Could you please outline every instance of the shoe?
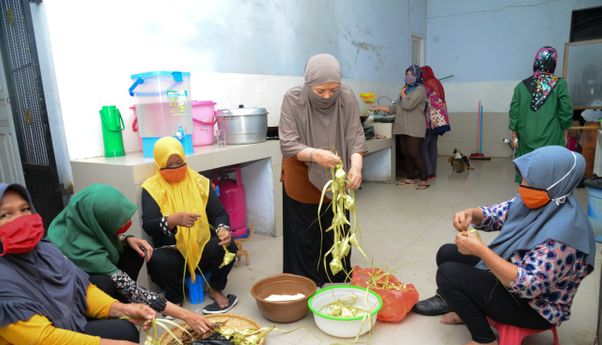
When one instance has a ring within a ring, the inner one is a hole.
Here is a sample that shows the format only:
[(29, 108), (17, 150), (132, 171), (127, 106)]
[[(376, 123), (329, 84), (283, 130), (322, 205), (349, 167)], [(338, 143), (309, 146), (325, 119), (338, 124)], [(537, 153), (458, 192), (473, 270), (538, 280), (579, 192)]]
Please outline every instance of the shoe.
[(228, 302), (229, 302), (227, 306), (222, 308), (220, 308), (217, 302), (214, 302), (206, 306), (202, 310), (204, 314), (216, 314), (225, 313), (229, 311), (237, 304), (238, 300), (238, 298), (234, 295), (229, 294), (228, 296), (227, 294)]
[(451, 311), (446, 301), (439, 295), (435, 295), (435, 296), (419, 302), (414, 306), (412, 310), (416, 313), (421, 315), (430, 316), (435, 316), (447, 314)]

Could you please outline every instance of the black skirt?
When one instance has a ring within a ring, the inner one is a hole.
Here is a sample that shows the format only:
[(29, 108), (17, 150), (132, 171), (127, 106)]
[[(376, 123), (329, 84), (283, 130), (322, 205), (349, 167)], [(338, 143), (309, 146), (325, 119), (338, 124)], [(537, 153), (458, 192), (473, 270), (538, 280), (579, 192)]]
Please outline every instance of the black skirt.
[[(319, 204), (308, 204), (299, 202), (289, 197), (283, 187), (283, 272), (304, 276), (311, 279), (319, 286), (331, 282), (338, 283), (348, 281), (348, 275), (351, 271), (351, 252), (342, 260), (343, 270), (336, 275), (332, 275), (329, 265), (332, 258), (330, 254), (326, 259), (326, 271), (324, 265), (324, 255), (332, 246), (334, 242), (334, 235), (332, 231), (323, 232), (317, 219)], [(321, 223), (324, 230), (331, 225), (333, 217), (332, 211), (327, 204), (322, 206)]]

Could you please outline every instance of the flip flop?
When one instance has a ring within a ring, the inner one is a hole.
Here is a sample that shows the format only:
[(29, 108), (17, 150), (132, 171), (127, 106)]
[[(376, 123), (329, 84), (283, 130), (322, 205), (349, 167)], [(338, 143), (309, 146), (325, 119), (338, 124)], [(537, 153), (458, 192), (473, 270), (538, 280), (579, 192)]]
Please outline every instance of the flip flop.
[(418, 184), (416, 188), (418, 190), (424, 190), (430, 187), (430, 186), (431, 185), (426, 182), (422, 182)]
[(218, 303), (216, 302), (210, 304), (206, 306), (202, 310), (204, 314), (216, 314), (225, 313), (229, 311), (237, 304), (238, 300), (238, 299), (235, 295), (227, 294), (228, 302), (229, 302), (227, 306), (222, 308), (220, 308)]
[(413, 185), (415, 184), (415, 180), (409, 179), (403, 179), (405, 180), (400, 180), (395, 183), (398, 185)]

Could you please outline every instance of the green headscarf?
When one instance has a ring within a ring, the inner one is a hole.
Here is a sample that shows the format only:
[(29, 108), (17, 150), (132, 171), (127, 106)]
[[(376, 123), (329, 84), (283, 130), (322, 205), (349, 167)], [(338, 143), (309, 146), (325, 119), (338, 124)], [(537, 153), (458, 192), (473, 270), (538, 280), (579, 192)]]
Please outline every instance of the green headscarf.
[(72, 196), (68, 205), (52, 222), (48, 231), (47, 239), (54, 243), (68, 258), (84, 271), (90, 274), (112, 274), (119, 269), (114, 265), (118, 262), (122, 249), (122, 245), (115, 233), (132, 217), (137, 208), (135, 204), (131, 202), (121, 193), (112, 187), (100, 184), (93, 184)]

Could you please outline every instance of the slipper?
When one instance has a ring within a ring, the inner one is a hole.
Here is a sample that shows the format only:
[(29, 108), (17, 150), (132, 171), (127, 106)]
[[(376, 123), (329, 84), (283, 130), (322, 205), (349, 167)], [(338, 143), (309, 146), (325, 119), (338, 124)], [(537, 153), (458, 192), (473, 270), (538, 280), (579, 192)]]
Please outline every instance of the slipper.
[(424, 190), (430, 187), (430, 186), (431, 185), (426, 182), (422, 182), (418, 184), (416, 188), (418, 190)]
[(217, 302), (212, 303), (204, 307), (202, 311), (205, 314), (216, 314), (225, 313), (229, 311), (237, 304), (238, 300), (238, 298), (234, 295), (228, 294), (227, 297), (229, 302), (227, 306), (222, 308), (220, 308)]
[(405, 179), (403, 180), (399, 180), (395, 183), (398, 185), (413, 185), (415, 184), (415, 180), (409, 179)]

